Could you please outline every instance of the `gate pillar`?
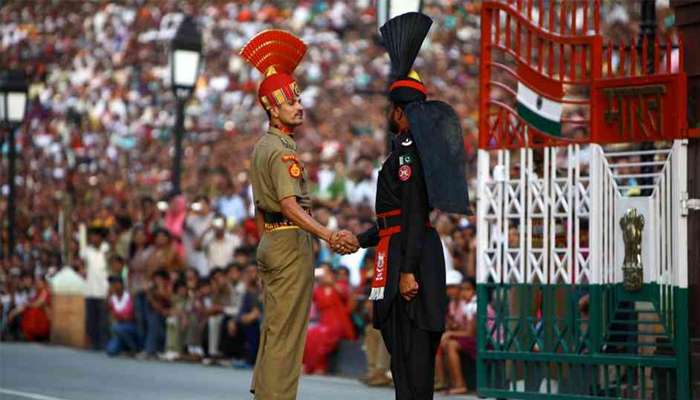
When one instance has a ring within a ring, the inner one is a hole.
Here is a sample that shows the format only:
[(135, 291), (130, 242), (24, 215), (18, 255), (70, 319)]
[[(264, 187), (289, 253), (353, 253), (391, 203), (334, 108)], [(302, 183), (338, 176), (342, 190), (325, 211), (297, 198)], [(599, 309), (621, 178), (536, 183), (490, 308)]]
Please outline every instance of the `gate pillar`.
[[(687, 74), (688, 94), (688, 120), (690, 128), (700, 128), (700, 42), (693, 40), (685, 43), (685, 52), (686, 56), (684, 66)], [(691, 398), (700, 398), (700, 308), (691, 305), (688, 309), (690, 340), (689, 346)], [(686, 0), (670, 0), (675, 12), (675, 24), (683, 35), (688, 38), (695, 38), (700, 37), (700, 3)], [(700, 139), (689, 139), (688, 154), (688, 198), (700, 198)], [(700, 246), (688, 246), (688, 276), (689, 298), (694, 299), (700, 296), (700, 263), (692, 260), (700, 260)], [(689, 212), (688, 219), (688, 243), (700, 243), (700, 212)]]

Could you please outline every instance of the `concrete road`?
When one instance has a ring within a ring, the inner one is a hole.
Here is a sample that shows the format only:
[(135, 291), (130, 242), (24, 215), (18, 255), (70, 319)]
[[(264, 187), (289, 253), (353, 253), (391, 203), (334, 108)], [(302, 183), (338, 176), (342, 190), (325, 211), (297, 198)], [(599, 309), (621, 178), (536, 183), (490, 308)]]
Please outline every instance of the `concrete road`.
[[(184, 363), (169, 363), (157, 361), (143, 361), (127, 358), (108, 358), (105, 354), (58, 347), (34, 344), (0, 343), (0, 400), (147, 400), (192, 400), (196, 399), (219, 400), (251, 400), (247, 390), (252, 371)], [(307, 376), (301, 379), (298, 400), (388, 400), (394, 398), (393, 390), (368, 388), (354, 380), (332, 377)], [(476, 397), (448, 397), (436, 396), (436, 399), (476, 399)]]

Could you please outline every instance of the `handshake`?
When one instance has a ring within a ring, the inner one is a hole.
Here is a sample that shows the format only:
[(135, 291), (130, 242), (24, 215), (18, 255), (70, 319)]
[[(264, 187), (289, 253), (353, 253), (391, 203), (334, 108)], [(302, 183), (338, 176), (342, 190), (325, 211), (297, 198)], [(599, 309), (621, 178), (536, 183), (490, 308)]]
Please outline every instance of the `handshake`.
[(329, 239), (329, 244), (332, 250), (338, 253), (343, 255), (350, 254), (356, 252), (359, 248), (359, 242), (356, 236), (347, 230), (340, 230), (332, 233)]

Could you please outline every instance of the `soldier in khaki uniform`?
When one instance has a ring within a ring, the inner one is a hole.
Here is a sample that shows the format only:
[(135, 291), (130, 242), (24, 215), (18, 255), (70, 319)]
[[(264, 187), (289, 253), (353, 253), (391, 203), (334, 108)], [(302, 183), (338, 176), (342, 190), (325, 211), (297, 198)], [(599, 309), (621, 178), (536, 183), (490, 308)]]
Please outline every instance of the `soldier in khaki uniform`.
[(313, 283), (313, 264), (312, 235), (327, 241), (336, 252), (345, 253), (357, 250), (348, 240), (351, 235), (348, 231), (332, 232), (311, 217), (306, 173), (297, 155), (297, 146), (293, 137), (295, 128), (303, 122), (303, 108), (299, 100), (299, 89), (291, 74), (306, 51), (306, 45), (292, 34), (277, 30), (268, 30), (257, 35), (241, 50), (241, 56), (264, 74), (265, 78), (259, 87), (258, 96), (270, 119), (270, 128), (258, 141), (253, 152), (250, 176), (255, 204), (258, 229), (263, 233), (257, 252), (257, 260), (264, 290), (264, 317), (258, 354), (251, 389), (257, 400), (291, 400), (296, 398), (299, 376), (301, 369)]

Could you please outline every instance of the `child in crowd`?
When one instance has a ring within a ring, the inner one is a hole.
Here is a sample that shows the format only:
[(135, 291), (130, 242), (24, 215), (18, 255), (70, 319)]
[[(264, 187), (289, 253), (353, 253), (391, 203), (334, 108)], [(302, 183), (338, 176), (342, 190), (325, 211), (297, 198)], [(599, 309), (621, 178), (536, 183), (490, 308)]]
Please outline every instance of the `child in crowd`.
[(182, 321), (182, 327), (184, 334), (184, 345), (186, 350), (186, 354), (185, 358), (191, 361), (199, 361), (203, 355), (203, 350), (201, 346), (201, 335), (202, 327), (201, 323), (204, 313), (204, 309), (203, 298), (208, 295), (208, 279), (200, 279), (196, 269), (191, 268), (186, 271), (185, 279), (187, 294)]
[(451, 389), (446, 393), (453, 395), (466, 394), (468, 390), (462, 373), (461, 354), (466, 354), (471, 360), (476, 360), (476, 319), (477, 309), (476, 286), (474, 278), (468, 277), (458, 286), (459, 294), (449, 303), (448, 314), (447, 330), (443, 335), (440, 345), (441, 355), (437, 360), (442, 364), (446, 359), (451, 385)]
[(166, 319), (166, 339), (164, 359), (168, 361), (174, 361), (180, 358), (183, 349), (184, 329), (186, 325), (188, 298), (188, 290), (186, 282), (182, 280), (177, 280), (173, 287), (172, 309), (169, 315)]
[(124, 351), (128, 353), (133, 353), (137, 351), (138, 347), (138, 335), (135, 322), (134, 313), (134, 302), (129, 292), (125, 291), (122, 277), (113, 275), (108, 278), (109, 284), (109, 289), (108, 306), (112, 320), (111, 337), (107, 345), (107, 354), (114, 357)]

